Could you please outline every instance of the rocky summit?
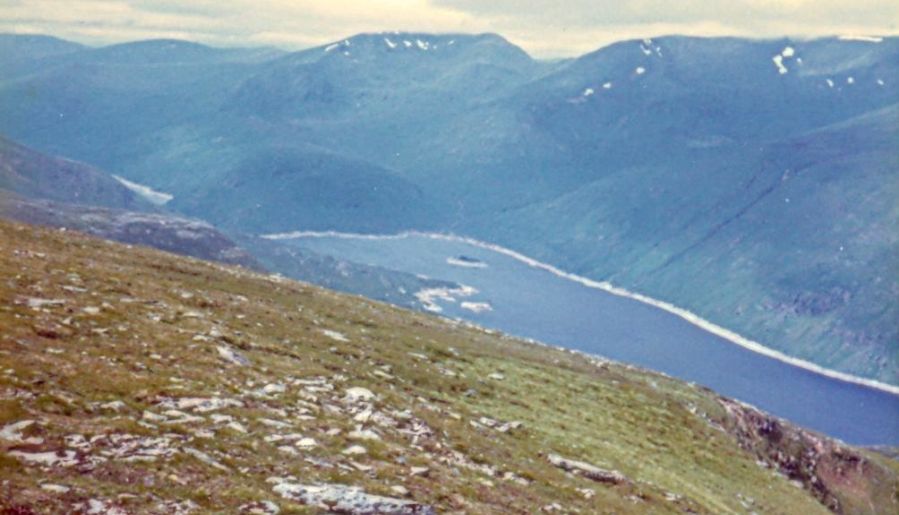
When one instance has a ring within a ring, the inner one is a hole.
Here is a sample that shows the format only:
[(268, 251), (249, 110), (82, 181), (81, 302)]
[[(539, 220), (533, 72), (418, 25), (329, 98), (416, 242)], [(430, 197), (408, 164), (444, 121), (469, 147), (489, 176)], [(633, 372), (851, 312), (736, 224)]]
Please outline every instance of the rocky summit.
[(599, 358), (522, 341), (489, 331), (249, 270), (96, 239), (76, 233), (0, 221), (0, 513), (44, 513), (538, 513), (897, 513), (899, 462), (887, 456), (829, 439), (697, 386)]

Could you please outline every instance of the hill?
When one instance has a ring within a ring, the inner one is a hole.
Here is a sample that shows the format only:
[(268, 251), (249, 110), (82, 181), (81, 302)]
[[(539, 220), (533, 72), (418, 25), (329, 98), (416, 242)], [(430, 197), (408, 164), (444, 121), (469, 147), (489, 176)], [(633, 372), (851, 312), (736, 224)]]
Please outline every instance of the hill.
[(301, 512), (305, 509), (373, 513), (431, 513), (457, 510), (482, 513), (553, 511), (637, 513), (723, 512), (794, 513), (895, 513), (899, 466), (891, 459), (816, 435), (705, 390), (646, 371), (506, 337), (494, 333), (269, 276), (51, 230), (0, 222), (0, 269), (8, 279), (0, 283), (0, 367), (0, 451), (0, 507), (14, 513), (92, 511), (112, 513)]

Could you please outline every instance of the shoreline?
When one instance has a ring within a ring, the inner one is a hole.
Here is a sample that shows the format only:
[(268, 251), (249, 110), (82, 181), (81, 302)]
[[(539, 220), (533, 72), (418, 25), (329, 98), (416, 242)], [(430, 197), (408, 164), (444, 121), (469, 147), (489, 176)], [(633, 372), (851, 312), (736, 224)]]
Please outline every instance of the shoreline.
[(597, 281), (564, 271), (554, 266), (529, 257), (514, 250), (472, 238), (450, 234), (413, 231), (382, 235), (336, 232), (338, 231), (294, 231), (290, 232), (261, 235), (263, 239), (278, 240), (287, 240), (309, 238), (329, 238), (367, 240), (373, 241), (419, 237), (467, 244), (510, 257), (531, 267), (548, 272), (558, 277), (592, 288), (649, 305), (670, 313), (703, 330), (750, 351), (804, 370), (837, 380), (870, 388), (894, 395), (899, 396), (899, 386), (830, 369), (802, 359), (790, 356), (782, 352), (766, 346), (702, 318), (696, 314), (673, 304), (622, 288), (605, 281)]

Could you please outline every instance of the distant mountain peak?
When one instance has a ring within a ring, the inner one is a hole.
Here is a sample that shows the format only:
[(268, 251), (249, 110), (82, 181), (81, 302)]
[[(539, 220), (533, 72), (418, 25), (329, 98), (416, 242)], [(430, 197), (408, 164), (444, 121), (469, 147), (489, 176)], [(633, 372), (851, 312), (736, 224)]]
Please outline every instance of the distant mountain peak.
[(524, 51), (501, 36), (493, 33), (473, 34), (451, 33), (446, 34), (394, 31), (385, 31), (374, 33), (362, 33), (311, 49), (311, 51), (350, 57), (359, 52), (402, 53), (429, 53), (435, 55), (444, 55), (466, 51), (476, 47), (483, 48), (492, 47), (499, 51), (510, 51), (529, 58)]

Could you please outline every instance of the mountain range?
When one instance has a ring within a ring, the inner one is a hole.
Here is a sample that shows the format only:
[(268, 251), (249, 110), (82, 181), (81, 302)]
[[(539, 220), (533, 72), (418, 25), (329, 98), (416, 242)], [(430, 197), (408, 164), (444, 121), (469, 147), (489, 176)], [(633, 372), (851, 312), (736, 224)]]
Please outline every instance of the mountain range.
[(831, 368), (899, 384), (899, 261), (899, 152), (899, 38), (790, 40), (671, 37), (619, 42), (574, 59), (549, 62), (536, 60), (498, 35), (362, 34), (324, 46), (287, 54), (273, 49), (219, 49), (182, 41), (158, 40), (92, 48), (41, 36), (0, 37), (0, 63), (6, 71), (0, 83), (0, 133), (43, 153), (75, 159), (172, 197), (164, 206), (171, 213), (203, 219), (233, 236), (299, 230), (330, 230), (381, 233), (411, 229), (454, 232), (501, 244), (583, 276), (608, 281), (672, 303), (778, 350)]

